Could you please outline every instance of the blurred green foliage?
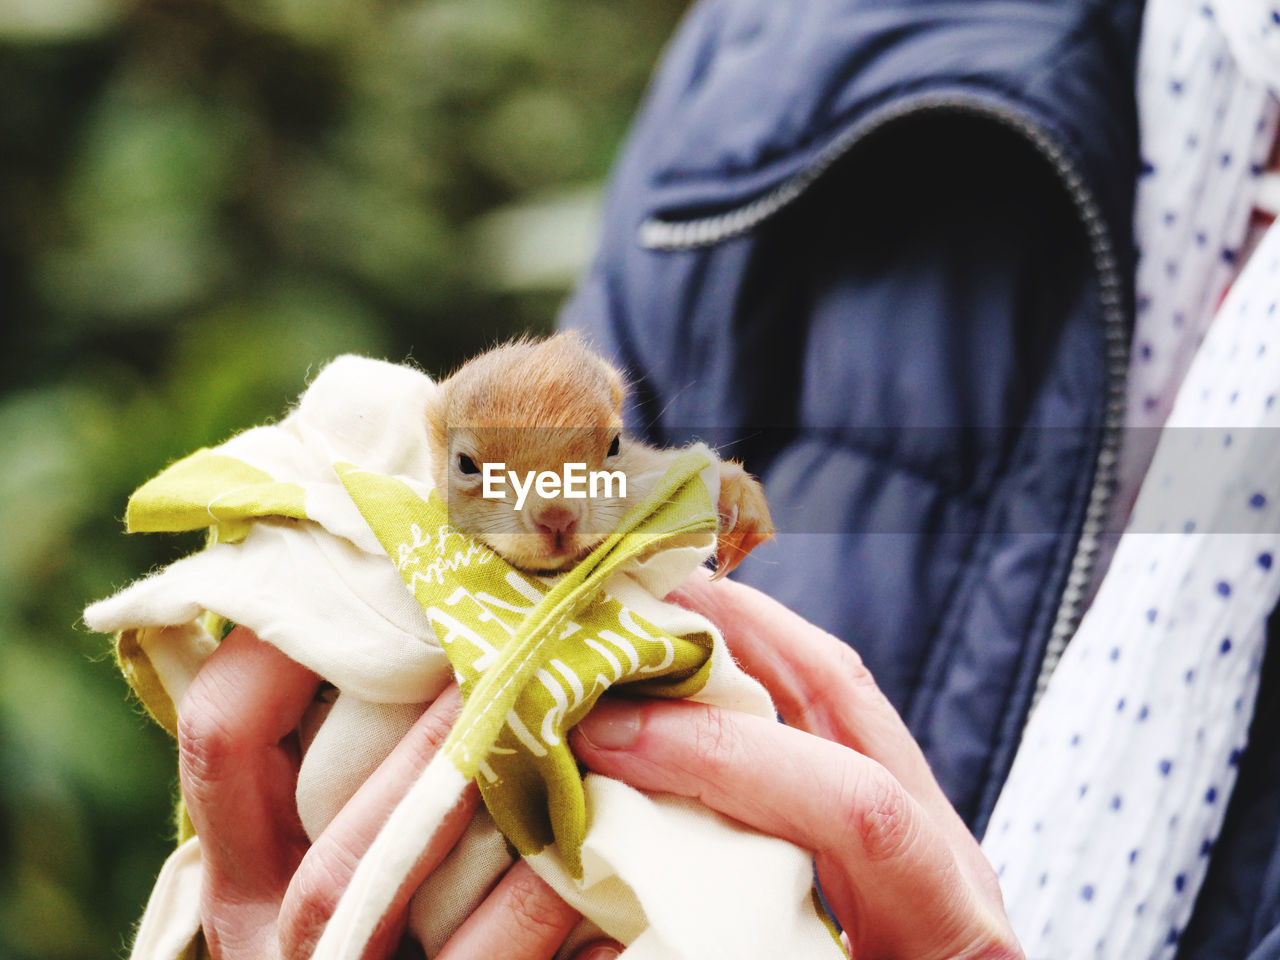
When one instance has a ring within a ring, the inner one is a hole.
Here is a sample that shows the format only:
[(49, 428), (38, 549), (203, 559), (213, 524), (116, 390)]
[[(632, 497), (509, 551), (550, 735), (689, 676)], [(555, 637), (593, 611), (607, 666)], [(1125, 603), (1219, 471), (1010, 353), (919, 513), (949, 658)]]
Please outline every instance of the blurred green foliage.
[(119, 957), (171, 842), (174, 752), (166, 736), (143, 717), (108, 657), (108, 643), (78, 623), (83, 606), (198, 545), (194, 540), (123, 536), (120, 518), (129, 492), (173, 459), (283, 412), (321, 363), (342, 351), (415, 361), (434, 374), (500, 336), (546, 328), (589, 251), (599, 188), (683, 0), (450, 0), (0, 0), (0, 279), (4, 346), (0, 353), (0, 827), (0, 958)]

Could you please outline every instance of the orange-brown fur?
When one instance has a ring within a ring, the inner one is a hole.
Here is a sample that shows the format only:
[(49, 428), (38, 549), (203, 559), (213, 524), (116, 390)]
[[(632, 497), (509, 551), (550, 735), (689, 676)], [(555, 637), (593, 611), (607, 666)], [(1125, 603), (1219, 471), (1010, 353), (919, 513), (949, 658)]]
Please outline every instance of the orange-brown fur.
[[(623, 435), (621, 411), (625, 388), (620, 374), (575, 335), (562, 333), (543, 340), (521, 340), (499, 346), (473, 359), (441, 383), (425, 414), (435, 482), (449, 506), (451, 523), (492, 548), (515, 566), (533, 572), (555, 572), (573, 565), (609, 534), (630, 506), (648, 496), (677, 451), (658, 449)], [(582, 499), (542, 498), (531, 490), (520, 511), (513, 509), (514, 498), (495, 500), (481, 497), (480, 476), (466, 471), (467, 461), (473, 466), (499, 461), (522, 476), (531, 471), (561, 471), (566, 462), (583, 463), (588, 470), (620, 470), (627, 475), (627, 496)], [(724, 575), (774, 532), (761, 485), (734, 462), (720, 463), (720, 528), (717, 545), (717, 575)]]

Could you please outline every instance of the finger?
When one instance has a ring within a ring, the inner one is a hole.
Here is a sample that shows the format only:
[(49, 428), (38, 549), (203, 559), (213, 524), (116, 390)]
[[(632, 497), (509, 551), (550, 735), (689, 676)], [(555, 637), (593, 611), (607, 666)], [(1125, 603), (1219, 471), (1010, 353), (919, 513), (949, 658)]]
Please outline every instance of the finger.
[(762, 592), (733, 581), (712, 582), (704, 575), (690, 577), (669, 598), (704, 614), (721, 629), (736, 660), (769, 690), (780, 716), (789, 725), (851, 748), (883, 764), (933, 815), (948, 823), (948, 829), (968, 832), (939, 787), (917, 742), (854, 649)]
[(746, 671), (761, 681), (773, 696), (780, 715), (791, 726), (848, 747), (871, 758), (886, 768), (928, 812), (956, 851), (960, 851), (960, 861), (971, 881), (993, 896), (998, 896), (998, 881), (987, 860), (972, 841), (972, 835), (935, 779), (921, 748), (854, 649), (759, 590), (731, 581), (713, 583), (705, 576), (694, 575), (670, 596), (673, 600), (705, 614), (722, 629), (730, 649)]
[[(443, 743), (462, 706), (458, 687), (451, 685), (434, 701), (312, 845), (295, 874), (280, 911), (280, 938), (286, 957), (310, 955), (359, 862), (373, 842), (384, 823)], [(371, 945), (370, 956), (388, 955), (402, 929), (409, 899), (429, 873), (442, 861), (463, 833), (480, 800), (474, 782), (446, 819), (401, 886)]]
[(509, 960), (549, 960), (557, 953), (581, 915), (566, 903), (523, 861), (518, 861), (507, 872), (482, 904), (453, 935), (438, 956), (438, 960), (487, 960), (497, 956)]
[[(769, 688), (781, 716), (789, 724), (832, 740), (849, 705), (828, 694), (815, 700), (813, 694), (830, 688), (837, 665), (841, 675), (851, 677), (854, 684), (869, 688), (858, 697), (878, 715), (893, 709), (878, 691), (860, 659), (849, 646), (760, 591), (734, 581), (714, 581), (700, 570), (669, 595), (669, 599), (707, 615), (723, 632), (728, 646), (745, 669)], [(863, 739), (861, 731), (850, 731), (851, 735)]]
[(852, 750), (762, 718), (690, 703), (601, 702), (578, 727), (573, 738), (578, 757), (594, 770), (644, 789), (697, 798), (712, 808), (762, 832), (786, 839), (814, 853), (825, 893), (855, 945), (855, 956), (957, 957), (983, 946), (1006, 947), (1006, 926), (978, 895), (934, 820), (884, 766)]
[(202, 667), (181, 702), (178, 713), (179, 770), (184, 799), (200, 839), (206, 879), (205, 897), (219, 898), (224, 891), (232, 890), (240, 903), (277, 903), (308, 844), (297, 817), (294, 796), (298, 763), (297, 748), (290, 736), (318, 688), (318, 677), (245, 629), (235, 628)]

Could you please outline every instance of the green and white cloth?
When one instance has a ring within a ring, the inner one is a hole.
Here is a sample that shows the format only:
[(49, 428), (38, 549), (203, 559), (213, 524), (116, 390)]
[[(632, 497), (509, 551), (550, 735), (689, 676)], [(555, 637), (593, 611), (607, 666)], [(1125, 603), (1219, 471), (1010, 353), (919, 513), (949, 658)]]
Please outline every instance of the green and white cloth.
[[(412, 368), (345, 356), (324, 368), (288, 416), (182, 460), (134, 493), (125, 518), (130, 531), (210, 530), (209, 546), (88, 608), (85, 621), (95, 630), (116, 634), (119, 664), (150, 713), (172, 733), (178, 702), (227, 621), (243, 624), (333, 685), (337, 693), (311, 708), (301, 728), (305, 750), (298, 785), (298, 813), (312, 838), (322, 830), (430, 702), (456, 675), (466, 701), (452, 734), (389, 818), (358, 868), (314, 954), (319, 958), (357, 958), (397, 888), (469, 781), (478, 780), (486, 804), (453, 852), (414, 896), (409, 927), (431, 957), (510, 864), (512, 847), (586, 918), (570, 945), (602, 931), (626, 944), (633, 960), (845, 956), (813, 896), (810, 856), (791, 844), (750, 832), (691, 801), (649, 794), (578, 769), (565, 734), (609, 687), (625, 685), (640, 695), (689, 698), (770, 717), (774, 711), (765, 690), (736, 667), (712, 623), (661, 598), (705, 560), (714, 547), (718, 470), (713, 453), (697, 445), (676, 458), (653, 496), (630, 513), (616, 532), (573, 570), (553, 579), (526, 575), (448, 525), (445, 507), (432, 491), (423, 412), (435, 384)], [(198, 933), (199, 838), (188, 836), (163, 868), (134, 944), (135, 960), (168, 960), (185, 954)]]

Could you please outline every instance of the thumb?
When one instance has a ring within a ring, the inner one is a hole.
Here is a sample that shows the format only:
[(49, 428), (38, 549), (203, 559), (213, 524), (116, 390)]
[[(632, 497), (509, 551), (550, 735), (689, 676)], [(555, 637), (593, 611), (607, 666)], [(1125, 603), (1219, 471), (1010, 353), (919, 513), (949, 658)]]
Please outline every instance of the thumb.
[(922, 960), (1017, 957), (1022, 956), (996, 902), (971, 883), (947, 835), (900, 781), (881, 764), (847, 747), (762, 718), (687, 702), (641, 704), (604, 700), (575, 728), (575, 752), (591, 769), (643, 789), (697, 798), (715, 810), (764, 833), (786, 839), (812, 852), (827, 899), (850, 939), (854, 956)]

